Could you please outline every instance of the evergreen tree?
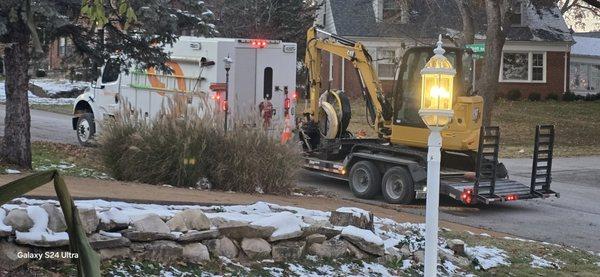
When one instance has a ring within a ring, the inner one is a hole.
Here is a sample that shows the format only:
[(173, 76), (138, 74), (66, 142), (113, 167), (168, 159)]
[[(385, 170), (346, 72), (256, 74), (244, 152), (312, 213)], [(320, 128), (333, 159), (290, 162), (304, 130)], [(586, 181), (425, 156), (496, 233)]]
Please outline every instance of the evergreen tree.
[(0, 44), (5, 44), (4, 57), (6, 68), (6, 110), (4, 140), (2, 154), (4, 161), (31, 169), (30, 117), (28, 98), (29, 69), (32, 56), (43, 55), (45, 43), (60, 37), (69, 37), (73, 42), (77, 51), (92, 60), (96, 66), (101, 66), (107, 58), (116, 56), (122, 60), (123, 70), (133, 61), (144, 66), (156, 66), (160, 69), (169, 71), (163, 64), (168, 58), (168, 54), (162, 51), (161, 46), (172, 43), (177, 39), (179, 31), (183, 29), (206, 35), (212, 34), (211, 13), (204, 6), (203, 1), (191, 0), (38, 0), (0, 0)]

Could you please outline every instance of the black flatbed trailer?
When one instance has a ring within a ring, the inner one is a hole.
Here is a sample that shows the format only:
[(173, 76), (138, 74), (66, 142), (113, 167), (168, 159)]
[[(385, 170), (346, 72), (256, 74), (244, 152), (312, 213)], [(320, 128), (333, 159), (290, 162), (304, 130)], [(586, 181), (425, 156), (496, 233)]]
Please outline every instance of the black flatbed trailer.
[[(537, 198), (560, 197), (560, 194), (550, 189), (551, 179), (552, 157), (554, 138), (554, 127), (550, 125), (541, 125), (536, 127), (531, 183), (526, 184), (510, 179), (503, 165), (498, 162), (499, 134), (499, 127), (482, 127), (478, 151), (470, 155), (466, 153), (444, 153), (442, 160), (446, 159), (446, 167), (443, 162), (440, 177), (440, 193), (467, 204), (474, 204), (478, 203), (489, 204), (500, 202)], [(306, 153), (304, 160), (304, 168), (330, 178), (349, 181), (352, 189), (351, 167), (360, 161), (369, 161), (376, 165), (383, 176), (390, 168), (399, 167), (404, 167), (411, 176), (414, 195), (407, 199), (424, 199), (426, 195), (426, 150), (397, 146), (392, 146), (381, 140), (346, 139), (328, 143), (330, 150)], [(454, 160), (454, 164), (459, 164), (462, 166), (447, 166), (453, 164), (448, 160)], [(386, 185), (382, 183), (382, 191), (385, 195)]]

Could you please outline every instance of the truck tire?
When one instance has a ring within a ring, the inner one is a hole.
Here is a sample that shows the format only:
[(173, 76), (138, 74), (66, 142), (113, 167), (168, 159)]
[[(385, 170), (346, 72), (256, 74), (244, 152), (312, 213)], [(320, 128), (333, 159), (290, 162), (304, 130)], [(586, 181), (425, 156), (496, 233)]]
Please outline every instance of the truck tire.
[(409, 172), (403, 167), (397, 166), (391, 168), (387, 170), (383, 177), (382, 184), (382, 193), (385, 199), (388, 203), (397, 204), (409, 204), (415, 199), (415, 195), (414, 184)]
[(92, 113), (85, 113), (80, 115), (77, 121), (76, 132), (77, 138), (80, 144), (84, 146), (91, 146), (95, 133), (95, 127), (94, 118)]
[(367, 161), (360, 161), (353, 165), (350, 172), (349, 177), (349, 184), (352, 191), (355, 196), (359, 198), (372, 198), (377, 195), (380, 191), (381, 187), (381, 175), (378, 169), (373, 162)]

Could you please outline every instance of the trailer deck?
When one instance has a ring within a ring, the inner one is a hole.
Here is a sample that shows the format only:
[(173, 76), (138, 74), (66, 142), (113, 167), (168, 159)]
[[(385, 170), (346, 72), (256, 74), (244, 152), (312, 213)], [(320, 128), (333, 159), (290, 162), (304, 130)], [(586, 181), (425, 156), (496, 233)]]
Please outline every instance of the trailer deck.
[[(499, 129), (495, 127), (482, 128), (477, 156), (477, 163), (475, 172), (450, 168), (442, 168), (440, 179), (440, 194), (445, 195), (469, 205), (478, 203), (489, 204), (500, 202), (537, 198), (560, 197), (560, 194), (550, 189), (551, 179), (552, 157), (554, 138), (554, 127), (550, 125), (541, 125), (536, 127), (536, 132), (531, 181), (529, 185), (508, 178), (508, 174), (502, 174), (497, 168), (504, 168), (498, 163)], [(341, 160), (329, 160), (307, 155), (304, 161), (304, 168), (310, 170), (326, 177), (349, 181), (350, 168), (347, 168), (347, 159)], [(423, 199), (426, 195), (426, 190), (424, 186), (420, 189), (415, 189), (415, 199)], [(382, 161), (390, 160), (390, 155), (383, 155)], [(402, 159), (402, 157), (393, 157), (397, 159)]]

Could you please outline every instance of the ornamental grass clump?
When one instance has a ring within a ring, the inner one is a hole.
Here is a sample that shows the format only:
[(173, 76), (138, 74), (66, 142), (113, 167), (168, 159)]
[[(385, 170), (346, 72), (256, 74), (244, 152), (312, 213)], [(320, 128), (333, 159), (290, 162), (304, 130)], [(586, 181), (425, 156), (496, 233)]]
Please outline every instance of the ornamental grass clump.
[(279, 134), (271, 134), (258, 127), (247, 127), (261, 124), (234, 124), (242, 127), (231, 128), (226, 134), (223, 129), (223, 119), (217, 116), (213, 116), (214, 112), (209, 109), (189, 108), (186, 102), (169, 101), (155, 118), (142, 117), (137, 111), (130, 114), (121, 114), (103, 123), (103, 129), (99, 139), (98, 150), (104, 164), (114, 178), (125, 181), (134, 181), (152, 184), (166, 184), (182, 187), (196, 187), (208, 181), (214, 189), (237, 191), (284, 194), (289, 192), (294, 183), (296, 174), (300, 167), (301, 155), (295, 144), (279, 144)]

